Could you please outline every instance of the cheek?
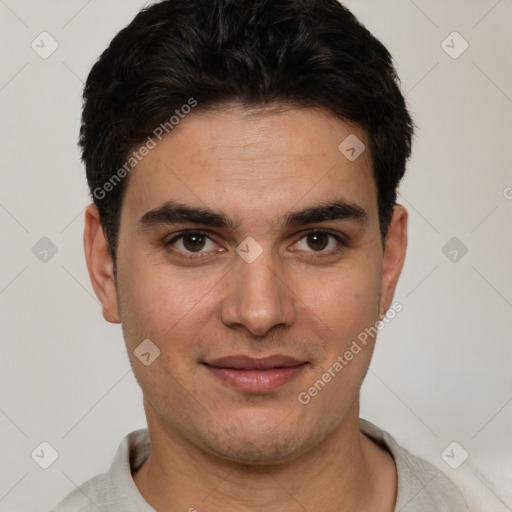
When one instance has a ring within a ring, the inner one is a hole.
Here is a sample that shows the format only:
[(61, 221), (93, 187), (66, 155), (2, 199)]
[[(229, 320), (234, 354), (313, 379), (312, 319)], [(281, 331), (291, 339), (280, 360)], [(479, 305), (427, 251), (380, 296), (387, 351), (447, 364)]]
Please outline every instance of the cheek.
[[(124, 268), (125, 272), (119, 275), (120, 311), (126, 345), (135, 375), (146, 397), (156, 409), (173, 409), (183, 400), (182, 389), (186, 384), (191, 371), (197, 363), (201, 352), (200, 340), (204, 337), (206, 308), (211, 304), (205, 295), (213, 286), (208, 280), (202, 283), (171, 274), (164, 265), (145, 266), (133, 264)], [(146, 339), (151, 340), (159, 350), (158, 356), (147, 366), (137, 359), (137, 347)]]
[[(320, 293), (312, 294), (310, 298), (314, 313), (328, 329), (324, 332), (327, 336), (319, 340), (323, 346), (324, 356), (303, 389), (302, 399), (309, 401), (307, 413), (314, 416), (323, 418), (324, 426), (337, 424), (357, 397), (359, 389), (371, 360), (375, 340), (369, 335), (369, 328), (375, 326), (378, 318), (380, 299), (380, 283), (379, 262), (376, 258), (373, 263), (366, 261), (364, 265), (355, 265), (345, 268), (337, 275), (330, 278)], [(310, 311), (309, 318), (313, 318)]]
[(374, 324), (378, 319), (380, 300), (380, 261), (374, 257), (370, 260), (370, 255), (365, 262), (362, 255), (360, 262), (348, 263), (336, 268), (331, 269), (328, 274), (302, 280), (301, 290), (298, 294), (310, 311), (309, 315), (314, 314), (339, 340), (346, 341), (350, 336), (355, 336), (367, 327)]
[(198, 272), (190, 272), (174, 268), (164, 263), (148, 264), (149, 258), (124, 259), (124, 266), (119, 268), (119, 308), (127, 345), (133, 350), (143, 339), (149, 338), (160, 348), (162, 360), (172, 361), (174, 368), (186, 359), (194, 359), (200, 350), (199, 341), (209, 319), (214, 318), (215, 308), (215, 292), (221, 284), (222, 275), (212, 271)]
[[(125, 275), (120, 275), (120, 296), (122, 300), (121, 314), (125, 339), (135, 376), (142, 390), (150, 411), (155, 411), (157, 415), (185, 435), (195, 430), (189, 426), (206, 431), (211, 428), (212, 419), (217, 417), (219, 406), (225, 405), (221, 397), (208, 392), (199, 373), (197, 364), (204, 354), (204, 341), (211, 336), (215, 312), (214, 301), (218, 289), (216, 285), (223, 274), (212, 276), (215, 272), (205, 273), (200, 279), (175, 269), (170, 273), (170, 267), (162, 264), (153, 266), (132, 261)], [(147, 338), (151, 339), (161, 352), (150, 365), (143, 365), (133, 352), (141, 341)]]

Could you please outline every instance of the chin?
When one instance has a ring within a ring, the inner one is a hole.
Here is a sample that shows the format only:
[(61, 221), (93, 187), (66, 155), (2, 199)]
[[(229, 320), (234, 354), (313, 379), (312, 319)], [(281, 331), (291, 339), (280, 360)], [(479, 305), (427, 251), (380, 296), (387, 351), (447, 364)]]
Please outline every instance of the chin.
[(281, 417), (277, 418), (270, 418), (265, 415), (261, 417), (235, 421), (224, 427), (223, 431), (214, 435), (214, 439), (210, 438), (208, 444), (211, 451), (218, 457), (245, 465), (271, 465), (289, 462), (303, 453), (315, 442), (308, 434), (304, 424), (299, 426), (298, 422), (285, 420)]
[(273, 440), (262, 442), (258, 439), (244, 440), (240, 439), (223, 447), (218, 446), (212, 447), (215, 451), (215, 455), (229, 461), (248, 466), (264, 466), (282, 464), (290, 461), (296, 458), (302, 450), (293, 440)]

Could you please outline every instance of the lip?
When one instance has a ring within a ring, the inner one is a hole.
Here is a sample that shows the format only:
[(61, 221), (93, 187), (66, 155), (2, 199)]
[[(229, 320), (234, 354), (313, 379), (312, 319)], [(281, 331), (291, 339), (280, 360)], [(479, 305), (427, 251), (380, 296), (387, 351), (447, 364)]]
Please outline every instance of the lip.
[(278, 354), (261, 358), (254, 358), (243, 355), (228, 356), (202, 363), (206, 368), (215, 376), (232, 387), (246, 393), (265, 393), (273, 391), (283, 386), (295, 378), (304, 370), (308, 363), (288, 356)]

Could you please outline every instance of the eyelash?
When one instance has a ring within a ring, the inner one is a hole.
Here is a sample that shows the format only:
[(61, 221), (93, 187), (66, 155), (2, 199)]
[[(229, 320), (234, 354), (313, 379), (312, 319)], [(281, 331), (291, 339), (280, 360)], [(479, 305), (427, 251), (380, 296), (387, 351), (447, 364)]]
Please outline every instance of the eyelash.
[[(314, 234), (327, 235), (335, 239), (338, 244), (337, 249), (326, 252), (318, 252), (312, 251), (312, 255), (306, 256), (309, 258), (321, 258), (339, 254), (344, 249), (348, 247), (347, 241), (341, 236), (328, 230), (320, 229), (312, 229), (302, 234), (296, 243), (309, 235)], [(216, 243), (207, 232), (196, 230), (185, 230), (173, 236), (170, 240), (164, 242), (164, 249), (171, 245), (177, 241), (188, 235), (198, 235), (203, 236), (213, 242)], [(208, 253), (195, 252), (185, 252), (177, 250), (180, 256), (191, 259), (197, 259), (209, 257)]]

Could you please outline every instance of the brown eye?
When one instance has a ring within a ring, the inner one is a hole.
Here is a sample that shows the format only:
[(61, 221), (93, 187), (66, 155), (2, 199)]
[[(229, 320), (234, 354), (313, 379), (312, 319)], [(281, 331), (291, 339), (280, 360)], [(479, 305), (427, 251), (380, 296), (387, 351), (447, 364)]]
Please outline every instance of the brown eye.
[(192, 231), (188, 232), (183, 232), (177, 235), (169, 241), (164, 244), (166, 247), (171, 246), (178, 250), (179, 252), (187, 254), (201, 254), (214, 251), (218, 248), (217, 244), (206, 234), (201, 232)]
[(307, 235), (307, 245), (315, 251), (319, 251), (324, 250), (327, 246), (329, 242), (329, 235), (325, 233), (311, 233)]
[(200, 234), (187, 234), (183, 236), (182, 241), (184, 248), (191, 252), (201, 251), (199, 250), (203, 249), (206, 243), (206, 237)]
[(295, 244), (296, 250), (311, 254), (318, 253), (317, 256), (323, 256), (334, 255), (338, 253), (347, 246), (346, 242), (342, 239), (340, 235), (328, 231), (318, 230), (311, 230), (302, 236), (299, 241)]

